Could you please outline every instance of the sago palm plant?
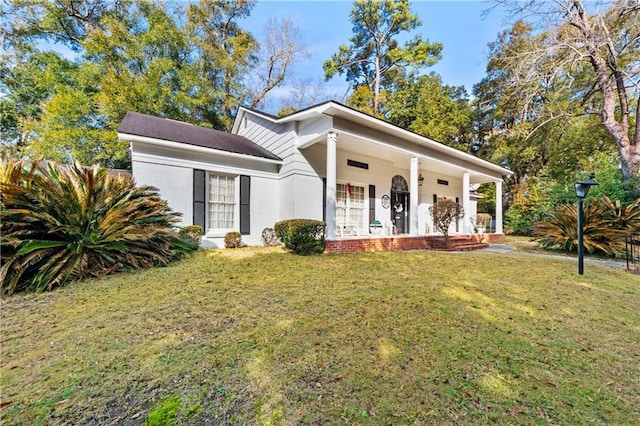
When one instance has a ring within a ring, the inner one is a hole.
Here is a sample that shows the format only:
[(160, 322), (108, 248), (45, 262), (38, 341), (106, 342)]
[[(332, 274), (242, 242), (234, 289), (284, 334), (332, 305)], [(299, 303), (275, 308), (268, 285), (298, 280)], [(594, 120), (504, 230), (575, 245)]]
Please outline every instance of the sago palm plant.
[(3, 295), (19, 291), (40, 291), (64, 284), (68, 280), (102, 275), (115, 271), (148, 267), (166, 264), (190, 249), (189, 245), (181, 241), (172, 229), (178, 217), (152, 187), (136, 187), (132, 178), (124, 176), (111, 176), (106, 169), (96, 166), (88, 168), (78, 165), (58, 165), (52, 162), (3, 162), (0, 168), (1, 211), (0, 236), (2, 263), (0, 279)]
[[(601, 199), (591, 198), (584, 208), (585, 221), (584, 226), (584, 249), (590, 253), (597, 252), (615, 256), (624, 252), (624, 236), (630, 233), (640, 232), (640, 198), (623, 209), (619, 202), (614, 203), (603, 194)], [(562, 205), (550, 214), (550, 219), (539, 223), (533, 227), (535, 238), (544, 247), (556, 247), (571, 251), (576, 250), (578, 237), (577, 232), (577, 218), (578, 214), (576, 205)]]

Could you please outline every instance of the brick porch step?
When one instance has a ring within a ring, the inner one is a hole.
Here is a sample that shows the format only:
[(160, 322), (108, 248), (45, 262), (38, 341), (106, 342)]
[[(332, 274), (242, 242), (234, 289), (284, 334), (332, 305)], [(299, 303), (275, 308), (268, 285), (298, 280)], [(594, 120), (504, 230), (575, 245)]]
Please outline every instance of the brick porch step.
[[(417, 250), (456, 251), (466, 251), (480, 249), (488, 247), (488, 244), (482, 243), (478, 243), (478, 236), (474, 235), (454, 235), (449, 237), (449, 248), (444, 249), (444, 240), (442, 236), (419, 236), (415, 237), (407, 236), (387, 236), (365, 237), (351, 237), (334, 240), (329, 240), (325, 242), (325, 252), (332, 253), (372, 252), (376, 251)], [(493, 242), (502, 241), (496, 238)]]
[(437, 251), (469, 251), (487, 248), (489, 245), (485, 243), (469, 243), (467, 244), (449, 244), (448, 248), (441, 246), (440, 247), (436, 246), (432, 246), (430, 250)]
[(489, 245), (485, 243), (481, 243), (477, 241), (474, 237), (464, 236), (453, 236), (449, 238), (449, 247), (445, 248), (444, 245), (444, 238), (435, 238), (431, 239), (430, 244), (432, 250), (441, 251), (468, 251), (480, 249), (488, 247)]
[(449, 250), (452, 251), (468, 251), (480, 249), (487, 248), (489, 245), (485, 243), (479, 243), (473, 242), (475, 243), (471, 243), (457, 244), (452, 246), (451, 245)]

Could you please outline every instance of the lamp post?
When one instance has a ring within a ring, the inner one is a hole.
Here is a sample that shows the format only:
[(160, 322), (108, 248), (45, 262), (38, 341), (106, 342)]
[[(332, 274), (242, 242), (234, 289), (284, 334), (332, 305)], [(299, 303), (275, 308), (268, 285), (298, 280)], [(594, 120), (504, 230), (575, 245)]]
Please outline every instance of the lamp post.
[(595, 176), (595, 173), (591, 173), (589, 179), (583, 181), (575, 184), (575, 190), (578, 201), (578, 274), (583, 276), (584, 270), (584, 256), (583, 233), (584, 220), (583, 201), (587, 195), (591, 186), (600, 185), (594, 180)]

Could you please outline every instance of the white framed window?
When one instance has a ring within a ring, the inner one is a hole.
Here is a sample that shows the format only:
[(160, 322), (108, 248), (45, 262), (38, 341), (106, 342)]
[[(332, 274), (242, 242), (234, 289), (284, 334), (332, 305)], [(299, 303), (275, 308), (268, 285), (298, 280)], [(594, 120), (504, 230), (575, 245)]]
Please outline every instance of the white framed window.
[(235, 224), (236, 208), (237, 201), (236, 200), (236, 177), (232, 176), (210, 173), (208, 181), (208, 227), (210, 231), (223, 230), (229, 230), (233, 229)]
[(365, 198), (365, 190), (364, 186), (360, 186), (347, 183), (337, 183), (336, 190), (336, 220), (338, 224), (343, 224), (347, 226), (351, 226), (364, 227)]

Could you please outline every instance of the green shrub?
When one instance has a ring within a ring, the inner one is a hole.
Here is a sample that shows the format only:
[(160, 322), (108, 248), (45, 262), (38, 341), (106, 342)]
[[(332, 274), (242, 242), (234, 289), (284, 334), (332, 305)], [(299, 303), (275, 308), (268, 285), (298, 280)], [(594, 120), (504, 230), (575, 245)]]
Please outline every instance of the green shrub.
[(549, 207), (541, 205), (531, 209), (526, 209), (520, 205), (514, 204), (505, 212), (505, 232), (513, 235), (528, 236), (532, 236), (534, 226), (541, 221), (548, 218), (548, 211)]
[(532, 227), (543, 218), (538, 215), (534, 215), (530, 212), (522, 210), (521, 206), (511, 205), (505, 213), (505, 233), (515, 235), (528, 236), (532, 236)]
[(325, 238), (324, 233), (326, 224), (322, 221), (307, 219), (290, 219), (282, 221), (276, 223), (274, 227), (275, 233), (279, 240), (284, 244), (286, 248), (299, 255), (308, 255), (318, 253), (322, 253), (324, 249)]
[[(598, 252), (608, 255), (621, 255), (624, 251), (624, 236), (629, 233), (640, 232), (640, 198), (623, 209), (619, 202), (614, 203), (607, 197), (603, 195), (600, 199), (591, 198), (584, 206), (584, 214), (585, 218), (583, 243), (585, 250), (591, 253)], [(555, 247), (570, 251), (577, 251), (577, 204), (567, 204), (560, 206), (550, 214), (550, 219), (537, 224), (533, 229), (537, 241), (544, 247), (550, 248)]]
[(513, 189), (513, 201), (505, 213), (505, 231), (510, 234), (532, 236), (532, 227), (537, 223), (547, 218), (547, 213), (551, 208), (547, 187), (544, 182), (535, 179), (531, 179)]
[(110, 176), (107, 169), (96, 166), (86, 168), (79, 165), (58, 165), (52, 162), (9, 161), (0, 164), (0, 190), (2, 197), (0, 208), (0, 244), (2, 264), (0, 271), (0, 281), (3, 296), (18, 291), (40, 291), (62, 285), (69, 280), (100, 276), (116, 271), (164, 265), (193, 248), (183, 242), (172, 229), (180, 215), (171, 211), (153, 187), (136, 187), (132, 178), (124, 176)]
[(232, 248), (237, 248), (241, 247), (242, 240), (241, 242), (242, 237), (240, 233), (236, 231), (231, 231), (233, 232), (228, 232), (225, 236), (224, 242), (225, 244), (225, 248), (231, 249)]
[(182, 240), (188, 243), (193, 245), (195, 250), (199, 247), (201, 242), (201, 238), (204, 234), (202, 227), (198, 225), (191, 225), (183, 227), (179, 230), (179, 234)]
[(268, 227), (263, 229), (261, 236), (262, 241), (265, 246), (274, 246), (283, 244), (280, 241), (277, 237), (273, 228)]

